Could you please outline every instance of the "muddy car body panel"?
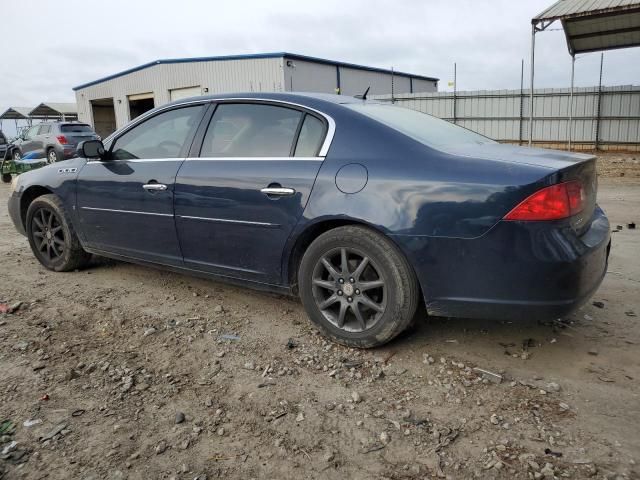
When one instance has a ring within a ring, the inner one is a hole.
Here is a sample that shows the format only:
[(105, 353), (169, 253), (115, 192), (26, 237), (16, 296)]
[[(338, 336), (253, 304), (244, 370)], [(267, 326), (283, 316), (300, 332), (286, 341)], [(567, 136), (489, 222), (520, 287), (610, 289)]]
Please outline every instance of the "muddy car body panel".
[[(596, 201), (595, 157), (570, 153), (502, 145), (474, 135), (471, 141), (456, 142), (428, 145), (412, 132), (413, 126), (394, 128), (395, 117), (386, 122), (384, 108), (399, 108), (340, 96), (293, 94), (257, 94), (253, 93), (182, 100), (153, 110), (105, 140), (105, 148), (113, 153), (118, 140), (144, 122), (166, 112), (190, 108), (187, 142), (170, 158), (116, 158), (97, 160), (75, 159), (23, 175), (9, 203), (15, 225), (23, 232), (25, 192), (43, 187), (60, 196), (71, 211), (84, 248), (90, 252), (222, 278), (275, 291), (296, 291), (296, 272), (305, 247), (320, 234), (336, 226), (354, 224), (367, 226), (394, 241), (416, 273), (429, 314), (448, 316), (513, 318), (561, 316), (585, 301), (599, 285), (606, 270), (609, 245), (609, 223)], [(307, 115), (322, 123), (322, 140), (315, 152), (299, 157), (294, 150), (280, 154), (274, 146), (265, 147), (266, 155), (238, 152), (227, 155), (229, 130), (244, 128), (234, 105), (262, 105), (291, 110), (276, 113), (277, 123), (265, 145), (284, 133), (281, 127), (300, 118), (295, 137), (300, 141), (303, 122)], [(546, 187), (581, 182), (580, 212), (552, 221), (515, 221), (504, 219), (516, 206)], [(56, 170), (65, 163), (78, 168), (77, 175), (59, 175)], [(219, 120), (221, 135), (211, 137), (207, 132)]]

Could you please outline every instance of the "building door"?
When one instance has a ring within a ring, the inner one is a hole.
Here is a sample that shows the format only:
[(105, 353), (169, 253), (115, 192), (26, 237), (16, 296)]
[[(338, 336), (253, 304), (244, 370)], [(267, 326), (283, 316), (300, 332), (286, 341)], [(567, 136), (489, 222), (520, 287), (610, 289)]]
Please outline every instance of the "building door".
[(194, 87), (179, 88), (170, 90), (170, 100), (173, 101), (185, 98), (194, 97), (202, 95), (202, 90), (200, 86), (192, 86)]
[(281, 264), (284, 247), (289, 236), (302, 214), (323, 159), (318, 153), (327, 129), (323, 119), (302, 110), (271, 104), (246, 102), (242, 103), (219, 103), (210, 121), (197, 158), (189, 158), (183, 163), (176, 180), (175, 203), (176, 224), (186, 266), (220, 275), (273, 284), (281, 284)]
[(101, 138), (106, 138), (117, 129), (114, 104), (113, 98), (106, 98), (104, 99), (97, 99), (91, 101), (93, 124), (94, 129)]
[(162, 111), (125, 131), (111, 142), (107, 159), (103, 161), (89, 161), (80, 171), (77, 182), (77, 204), (80, 221), (79, 230), (88, 247), (97, 250), (151, 262), (182, 266), (182, 258), (175, 228), (173, 202), (175, 177), (190, 145), (205, 108), (203, 104)]
[(132, 120), (152, 109), (155, 108), (154, 96), (152, 92), (148, 92), (150, 93), (146, 93), (131, 95), (128, 96), (129, 110), (129, 119)]

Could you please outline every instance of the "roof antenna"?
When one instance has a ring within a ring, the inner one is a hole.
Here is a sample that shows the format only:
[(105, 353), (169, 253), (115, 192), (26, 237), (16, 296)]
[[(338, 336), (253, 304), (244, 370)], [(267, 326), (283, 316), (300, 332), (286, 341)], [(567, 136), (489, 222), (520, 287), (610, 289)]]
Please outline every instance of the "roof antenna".
[(360, 95), (355, 95), (354, 97), (359, 99), (366, 100), (367, 100), (367, 95), (370, 89), (370, 86), (368, 86), (364, 93)]

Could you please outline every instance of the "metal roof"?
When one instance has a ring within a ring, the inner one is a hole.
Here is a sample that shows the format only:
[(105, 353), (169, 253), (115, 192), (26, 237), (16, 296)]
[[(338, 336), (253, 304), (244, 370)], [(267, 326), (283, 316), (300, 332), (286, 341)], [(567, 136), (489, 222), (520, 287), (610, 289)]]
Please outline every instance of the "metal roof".
[(4, 112), (0, 115), (0, 119), (3, 120), (9, 119), (24, 120), (29, 118), (29, 114), (32, 109), (29, 107), (10, 107)]
[(63, 115), (68, 116), (77, 116), (77, 105), (74, 103), (42, 103), (29, 112), (29, 117), (58, 117)]
[(73, 90), (75, 91), (145, 69), (156, 65), (201, 62), (253, 59), (268, 58), (281, 58), (293, 60), (305, 61), (353, 69), (392, 74), (398, 76), (437, 82), (439, 78), (418, 75), (386, 69), (361, 65), (315, 57), (284, 52), (219, 56), (169, 59), (162, 59), (151, 62), (129, 69), (74, 87)]
[(636, 0), (560, 0), (533, 18), (531, 23), (535, 26), (542, 23), (542, 30), (551, 23), (557, 20), (561, 21), (565, 32), (569, 52), (573, 54), (621, 48), (640, 46), (640, 1)]

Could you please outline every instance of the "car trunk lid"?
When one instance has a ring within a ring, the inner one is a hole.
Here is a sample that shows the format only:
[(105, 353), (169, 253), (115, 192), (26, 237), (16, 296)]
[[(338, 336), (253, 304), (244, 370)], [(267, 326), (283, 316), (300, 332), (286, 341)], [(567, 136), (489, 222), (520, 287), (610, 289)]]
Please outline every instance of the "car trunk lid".
[(451, 146), (446, 148), (447, 153), (481, 159), (498, 161), (513, 164), (533, 165), (550, 171), (541, 180), (542, 185), (549, 185), (577, 180), (581, 183), (584, 195), (582, 211), (569, 219), (570, 226), (579, 234), (584, 233), (590, 226), (595, 209), (597, 193), (596, 155), (537, 148), (531, 148), (505, 144), (489, 143), (490, 144), (477, 145)]
[(72, 145), (76, 145), (80, 142), (94, 139), (98, 139), (97, 134), (93, 131), (89, 125), (83, 124), (64, 124), (60, 126), (60, 132), (62, 136), (64, 136), (67, 141), (66, 144)]

